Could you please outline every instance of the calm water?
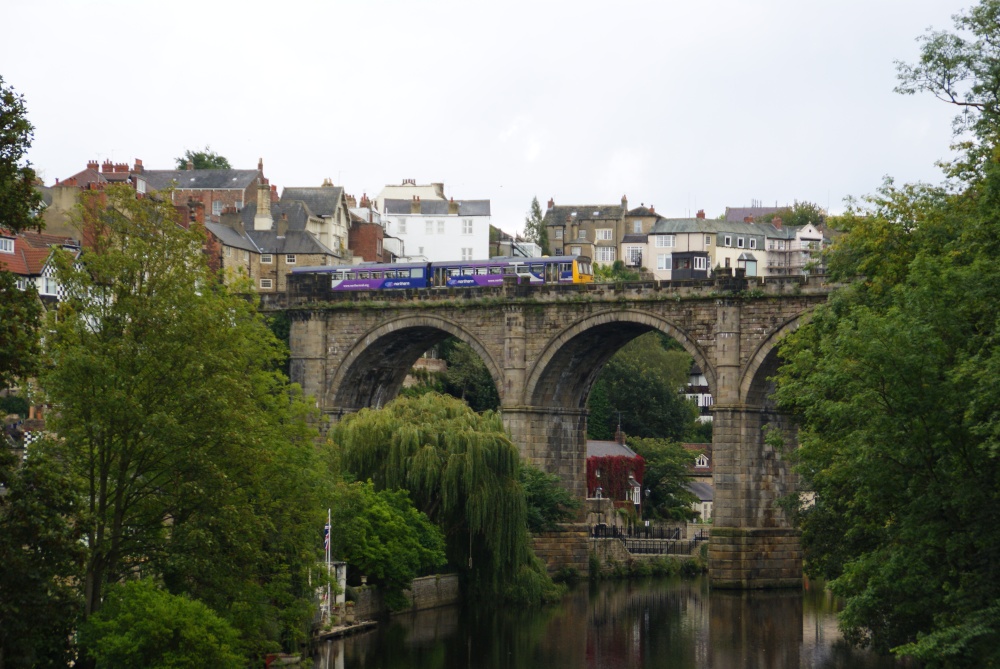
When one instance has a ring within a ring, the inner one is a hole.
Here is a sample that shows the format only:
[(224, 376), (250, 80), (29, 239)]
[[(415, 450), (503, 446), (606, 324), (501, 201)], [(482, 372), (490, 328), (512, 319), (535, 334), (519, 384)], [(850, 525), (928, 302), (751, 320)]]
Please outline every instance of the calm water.
[(515, 669), (535, 667), (550, 669), (634, 669), (659, 667), (675, 669), (805, 669), (879, 669), (893, 667), (891, 661), (845, 648), (837, 632), (833, 599), (819, 587), (806, 588), (803, 592), (725, 592), (708, 590), (707, 580), (652, 579), (636, 581), (578, 585), (559, 605), (537, 610), (468, 610), (452, 607), (397, 617), (371, 632), (321, 646), (316, 669)]

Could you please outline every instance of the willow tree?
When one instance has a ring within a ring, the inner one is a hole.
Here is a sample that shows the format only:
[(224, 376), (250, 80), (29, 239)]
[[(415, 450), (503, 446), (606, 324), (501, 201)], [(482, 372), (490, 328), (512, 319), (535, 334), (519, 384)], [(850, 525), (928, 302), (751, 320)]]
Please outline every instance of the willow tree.
[(448, 558), (451, 564), (466, 573), (472, 596), (500, 595), (513, 600), (542, 600), (555, 592), (539, 560), (533, 555), (527, 538), (525, 494), (519, 481), (520, 459), (518, 451), (506, 434), (499, 416), (491, 412), (476, 414), (462, 401), (435, 393), (417, 397), (399, 398), (380, 411), (367, 409), (346, 418), (332, 429), (332, 440), (340, 447), (343, 467), (359, 479), (371, 479), (377, 489), (407, 489), (416, 506), (441, 528), (446, 537)]

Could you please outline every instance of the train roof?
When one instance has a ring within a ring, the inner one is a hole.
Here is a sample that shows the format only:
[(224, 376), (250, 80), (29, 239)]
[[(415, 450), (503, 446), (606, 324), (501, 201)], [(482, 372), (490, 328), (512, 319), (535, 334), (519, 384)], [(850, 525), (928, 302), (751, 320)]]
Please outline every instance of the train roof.
[(380, 271), (400, 269), (419, 268), (426, 268), (429, 263), (423, 262), (415, 263), (363, 263), (355, 265), (337, 265), (307, 266), (292, 268), (291, 273), (331, 273), (337, 271), (355, 270), (360, 271)]
[(577, 256), (550, 256), (534, 257), (512, 256), (499, 256), (488, 259), (476, 260), (464, 260), (436, 261), (430, 264), (436, 266), (471, 265), (520, 264), (543, 262), (570, 262), (575, 259), (590, 260), (587, 256), (575, 255)]

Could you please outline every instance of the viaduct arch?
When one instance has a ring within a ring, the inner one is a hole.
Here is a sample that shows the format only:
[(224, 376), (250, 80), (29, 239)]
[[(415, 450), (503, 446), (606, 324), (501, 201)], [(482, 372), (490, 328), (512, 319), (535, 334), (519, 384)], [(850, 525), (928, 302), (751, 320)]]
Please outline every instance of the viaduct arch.
[(821, 277), (750, 280), (723, 276), (714, 281), (563, 286), (507, 286), (489, 289), (458, 289), (364, 293), (334, 293), (323, 276), (292, 275), (285, 305), (291, 320), (291, 377), (334, 419), (365, 407), (379, 407), (396, 396), (411, 365), (430, 347), (451, 335), (469, 344), (484, 361), (498, 389), (504, 422), (525, 458), (561, 479), (576, 496), (585, 497), (586, 399), (602, 366), (624, 343), (655, 329), (676, 339), (704, 371), (715, 401), (713, 439), (715, 502), (709, 565), (712, 587), (733, 588), (792, 587), (801, 585), (801, 552), (797, 535), (775, 502), (796, 487), (794, 477), (779, 453), (765, 441), (765, 431), (778, 428), (794, 441), (794, 428), (769, 402), (770, 378), (777, 368), (776, 344), (795, 329), (815, 306), (825, 301), (831, 290)]

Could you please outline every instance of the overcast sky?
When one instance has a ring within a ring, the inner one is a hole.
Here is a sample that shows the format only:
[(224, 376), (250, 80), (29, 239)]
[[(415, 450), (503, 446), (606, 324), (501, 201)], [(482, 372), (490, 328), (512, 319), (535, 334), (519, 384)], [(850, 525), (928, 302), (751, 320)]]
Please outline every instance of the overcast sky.
[(184, 150), (210, 146), (238, 168), (254, 168), (262, 156), (266, 176), (279, 187), (320, 185), (326, 176), (358, 197), (410, 177), (419, 183), (442, 182), (454, 199), (491, 199), (494, 225), (512, 232), (520, 228), (533, 196), (561, 204), (646, 203), (665, 216), (688, 216), (703, 208), (713, 218), (729, 207), (809, 200), (837, 212), (848, 195), (870, 194), (887, 174), (901, 181), (940, 181), (934, 161), (947, 157), (953, 109), (929, 96), (894, 95), (895, 60), (915, 61), (918, 36), (928, 28), (952, 29), (951, 15), (971, 5), (971, 0), (673, 0), (605, 2), (343, 1), (230, 2), (181, 0), (170, 2), (8, 2), (0, 12), (7, 26), (0, 41), (0, 76), (25, 97), (36, 140), (28, 156), (48, 184), (84, 169), (88, 160), (143, 161), (147, 168), (170, 169)]

